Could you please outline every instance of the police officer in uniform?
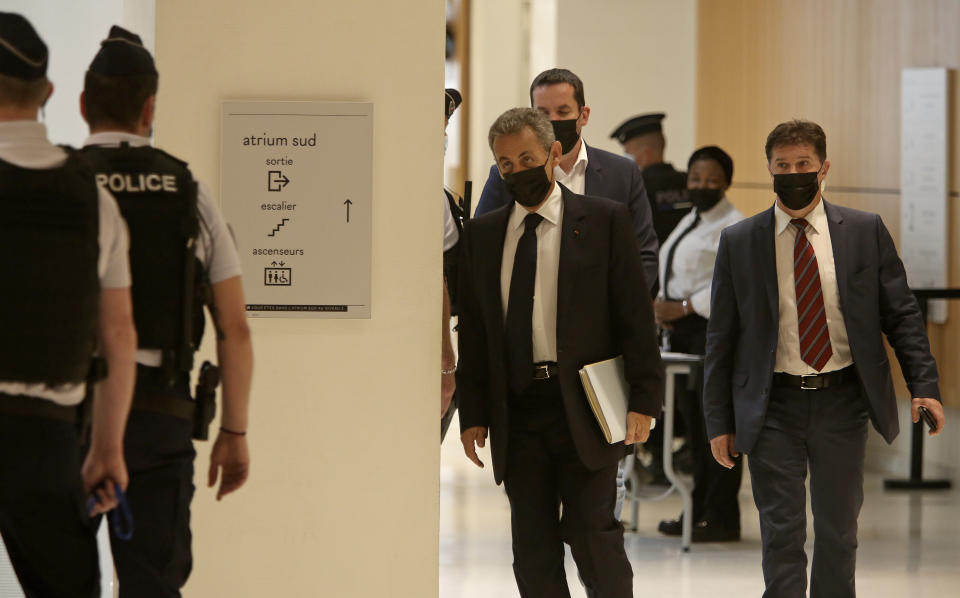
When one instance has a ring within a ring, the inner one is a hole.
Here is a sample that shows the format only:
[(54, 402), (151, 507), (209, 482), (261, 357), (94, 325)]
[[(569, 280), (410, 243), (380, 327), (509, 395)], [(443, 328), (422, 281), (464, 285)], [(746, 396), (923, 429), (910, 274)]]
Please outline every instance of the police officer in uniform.
[[(451, 190), (444, 186), (443, 229), (443, 266), (444, 288), (442, 326), (441, 401), (441, 443), (444, 438), (456, 411), (455, 385), (456, 357), (453, 347), (450, 322), (451, 316), (456, 315), (455, 295), (458, 277), (458, 269), (459, 243), (463, 225), (463, 211), (460, 198)], [(458, 90), (448, 87), (444, 92), (444, 104), (445, 130), (456, 108), (462, 103), (462, 96)], [(444, 139), (444, 150), (446, 153), (447, 137), (445, 132)]]
[(207, 384), (209, 371), (201, 370), (196, 401), (189, 392), (190, 373), (203, 328), (203, 304), (208, 282), (213, 294), (210, 309), (217, 338), (217, 352), (223, 371), (223, 409), (220, 430), (212, 449), (208, 480), (211, 487), (221, 475), (218, 499), (242, 486), (248, 476), (249, 458), (246, 436), (253, 355), (241, 283), (239, 259), (227, 226), (210, 196), (199, 188), (186, 164), (150, 144), (158, 80), (153, 60), (137, 35), (114, 26), (87, 71), (80, 109), (91, 130), (82, 154), (93, 166), (98, 180), (115, 195), (129, 227), (134, 317), (138, 331), (137, 380), (124, 448), (131, 475), (129, 498), (137, 529), (131, 542), (111, 541), (121, 597), (178, 596), (192, 568), (189, 509), (193, 493), (194, 452), (192, 437), (204, 439), (213, 385)]
[[(127, 473), (122, 451), (123, 433), (133, 389), (136, 340), (131, 308), (127, 233), (114, 198), (95, 183), (94, 175), (75, 150), (58, 147), (48, 142), (46, 128), (36, 117), (54, 89), (46, 77), (48, 51), (30, 23), (20, 15), (0, 12), (0, 282), (0, 490), (0, 533), (24, 592), (29, 598), (55, 596), (92, 597), (100, 595), (98, 558), (93, 515), (115, 506), (114, 484), (126, 489)], [(95, 350), (103, 357), (107, 369), (94, 394), (90, 448), (81, 468), (78, 409), (94, 370)], [(99, 500), (90, 514), (84, 504), (91, 490)]]
[(678, 171), (670, 164), (664, 162), (665, 140), (662, 129), (662, 120), (666, 117), (662, 112), (637, 116), (627, 120), (616, 128), (610, 137), (619, 141), (627, 154), (631, 155), (641, 170), (651, 207), (654, 228), (659, 242), (661, 246), (683, 216), (690, 211), (691, 205), (686, 196), (686, 173)]

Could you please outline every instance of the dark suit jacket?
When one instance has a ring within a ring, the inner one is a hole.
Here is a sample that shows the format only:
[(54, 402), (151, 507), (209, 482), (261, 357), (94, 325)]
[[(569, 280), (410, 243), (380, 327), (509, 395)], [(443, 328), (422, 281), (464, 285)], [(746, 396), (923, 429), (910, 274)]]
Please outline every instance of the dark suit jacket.
[[(657, 417), (662, 407), (663, 366), (659, 356), (651, 301), (648, 295), (634, 290), (647, 284), (630, 227), (626, 206), (603, 199), (576, 195), (561, 186), (564, 206), (560, 250), (557, 307), (557, 341), (559, 377), (568, 424), (581, 461), (592, 470), (614, 463), (624, 455), (624, 443), (607, 444), (583, 391), (578, 372), (583, 365), (623, 355), (627, 379), (631, 387), (630, 410)], [(508, 382), (505, 348), (504, 309), (501, 298), (501, 265), (507, 225), (513, 202), (467, 223), (461, 245), (463, 249), (460, 272), (459, 362), (457, 376), (461, 430), (476, 426), (489, 427), (495, 479), (498, 484), (504, 478), (508, 441)]]
[[(584, 190), (585, 195), (610, 199), (627, 205), (640, 251), (644, 270), (649, 289), (653, 290), (657, 288), (659, 245), (654, 227), (649, 201), (640, 170), (633, 161), (606, 151), (588, 146)], [(505, 205), (512, 205), (512, 198), (506, 188), (497, 168), (494, 164), (491, 169), (475, 211), (477, 217)]]
[[(705, 370), (704, 410), (709, 438), (736, 432), (736, 450), (748, 453), (756, 443), (765, 418), (775, 361), (779, 327), (779, 301), (776, 264), (774, 208), (770, 209), (722, 231), (713, 279), (711, 313), (708, 325)], [(878, 215), (824, 203), (831, 237), (840, 302), (853, 358), (874, 427), (890, 443), (900, 431), (890, 367), (881, 337), (885, 335), (894, 349), (913, 397), (939, 398), (938, 377), (918, 303), (908, 287), (905, 271), (890, 235)]]

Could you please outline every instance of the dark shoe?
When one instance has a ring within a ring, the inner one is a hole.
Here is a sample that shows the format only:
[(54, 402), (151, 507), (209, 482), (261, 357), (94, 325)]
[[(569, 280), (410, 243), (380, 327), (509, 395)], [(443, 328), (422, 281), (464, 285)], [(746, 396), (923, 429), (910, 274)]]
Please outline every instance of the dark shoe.
[(704, 520), (694, 524), (692, 532), (692, 542), (730, 542), (739, 541), (741, 537), (739, 526), (730, 526)]
[(658, 532), (667, 536), (682, 536), (682, 516), (675, 519), (669, 520), (663, 520), (658, 523)]
[[(739, 526), (733, 527), (703, 520), (694, 524), (692, 532), (692, 542), (731, 542), (740, 540), (740, 531)], [(678, 537), (682, 536), (683, 516), (674, 519), (661, 521), (658, 526), (658, 530), (662, 535)]]

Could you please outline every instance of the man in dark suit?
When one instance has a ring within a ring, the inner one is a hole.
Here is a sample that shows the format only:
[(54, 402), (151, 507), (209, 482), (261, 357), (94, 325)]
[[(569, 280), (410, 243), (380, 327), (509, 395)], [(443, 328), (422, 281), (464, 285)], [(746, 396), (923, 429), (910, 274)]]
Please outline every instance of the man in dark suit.
[[(550, 69), (538, 75), (531, 84), (530, 93), (531, 105), (546, 116), (552, 124), (556, 140), (561, 143), (562, 156), (554, 172), (556, 180), (575, 193), (606, 198), (626, 204), (640, 250), (644, 270), (649, 287), (655, 292), (657, 285), (658, 261), (658, 243), (649, 202), (640, 170), (633, 162), (621, 156), (586, 145), (582, 138), (582, 128), (588, 124), (591, 109), (586, 105), (583, 84), (577, 75), (566, 69)], [(512, 197), (495, 165), (491, 169), (475, 211), (478, 216), (512, 203)]]
[(730, 227), (722, 233), (713, 280), (711, 314), (707, 332), (704, 403), (707, 429), (715, 459), (730, 468), (737, 453), (748, 453), (754, 496), (760, 515), (766, 597), (804, 597), (807, 584), (805, 544), (805, 480), (809, 469), (815, 535), (810, 597), (854, 597), (858, 515), (863, 501), (863, 473), (868, 418), (889, 443), (898, 433), (897, 408), (883, 334), (894, 348), (911, 393), (914, 422), (922, 405), (936, 417), (936, 434), (944, 425), (937, 374), (918, 304), (908, 287), (905, 272), (889, 234), (879, 216), (823, 202), (820, 189), (830, 167), (823, 130), (811, 121), (792, 121), (778, 125), (767, 138), (766, 153), (777, 199), (773, 208)]
[(575, 194), (553, 181), (554, 169), (562, 153), (547, 119), (534, 109), (516, 108), (501, 115), (490, 129), (489, 140), (499, 169), (516, 201), (469, 222), (465, 228), (460, 273), (460, 362), (456, 380), (461, 403), (461, 439), (467, 456), (482, 468), (474, 446), (483, 446), (489, 429), (495, 482), (504, 482), (511, 507), (515, 577), (522, 597), (569, 597), (563, 565), (565, 543), (569, 544), (589, 596), (600, 598), (632, 597), (632, 571), (624, 550), (622, 525), (614, 516), (616, 466), (627, 450), (623, 442), (608, 445), (589, 407), (577, 371), (584, 365), (622, 355), (630, 390), (626, 445), (647, 439), (651, 418), (662, 409), (662, 367), (657, 347), (650, 295), (635, 291), (647, 284), (624, 204)]

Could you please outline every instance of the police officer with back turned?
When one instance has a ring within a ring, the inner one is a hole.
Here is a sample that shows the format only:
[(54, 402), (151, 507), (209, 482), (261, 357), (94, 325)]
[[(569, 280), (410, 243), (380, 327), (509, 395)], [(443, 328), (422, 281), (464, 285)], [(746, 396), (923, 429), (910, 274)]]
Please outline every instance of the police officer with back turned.
[(115, 195), (129, 227), (134, 320), (138, 331), (137, 380), (124, 450), (132, 478), (128, 495), (137, 528), (132, 542), (111, 541), (122, 597), (179, 596), (192, 567), (189, 508), (193, 493), (194, 438), (204, 439), (211, 415), (216, 371), (205, 365), (201, 370), (195, 399), (191, 399), (189, 387), (190, 372), (203, 329), (203, 308), (209, 287), (213, 292), (209, 306), (217, 336), (217, 352), (223, 371), (223, 408), (220, 431), (212, 449), (208, 483), (212, 487), (222, 475), (217, 499), (239, 488), (248, 477), (249, 461), (246, 434), (253, 357), (240, 276), (239, 258), (225, 222), (209, 195), (201, 191), (185, 163), (150, 145), (158, 79), (153, 59), (136, 35), (114, 25), (86, 73), (80, 109), (92, 132), (82, 152), (96, 170), (98, 180)]
[[(99, 571), (94, 522), (90, 516), (116, 505), (115, 485), (126, 489), (127, 473), (122, 450), (123, 434), (133, 389), (136, 338), (131, 311), (127, 232), (113, 196), (96, 185), (94, 176), (75, 150), (57, 147), (48, 141), (45, 126), (37, 121), (38, 113), (54, 90), (47, 77), (48, 49), (29, 22), (18, 14), (0, 13), (0, 279), (0, 480), (0, 533), (26, 597), (100, 597)], [(91, 444), (82, 468), (78, 427), (78, 405), (83, 401), (88, 381), (103, 376), (103, 362), (108, 367), (93, 396)], [(92, 491), (99, 497), (90, 514), (85, 510), (86, 494)], [(104, 361), (93, 359), (97, 350)]]

